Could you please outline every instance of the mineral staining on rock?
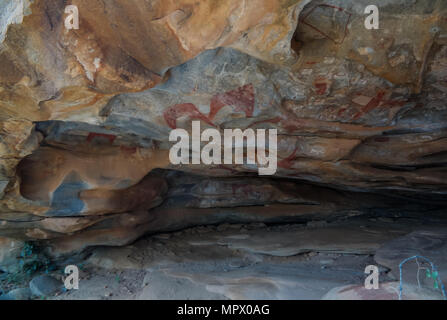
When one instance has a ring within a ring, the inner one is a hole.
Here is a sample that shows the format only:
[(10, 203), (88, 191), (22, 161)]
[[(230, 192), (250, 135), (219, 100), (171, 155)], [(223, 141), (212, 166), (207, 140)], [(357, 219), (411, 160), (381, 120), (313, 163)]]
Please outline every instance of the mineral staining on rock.
[[(380, 4), (380, 30), (369, 30), (364, 27), (364, 9), (369, 1), (288, 1), (284, 0), (228, 1), (119, 1), (75, 0), (71, 3), (79, 7), (80, 29), (64, 29), (64, 0), (37, 0), (32, 3), (27, 1), (0, 1), (0, 38), (0, 236), (17, 240), (39, 240), (53, 255), (68, 254), (95, 245), (124, 245), (149, 232), (163, 232), (200, 224), (245, 221), (284, 222), (319, 217), (326, 219), (381, 208), (436, 209), (445, 204), (446, 185), (447, 117), (447, 5), (443, 2), (390, 0)], [(278, 129), (278, 171), (272, 179), (255, 178), (257, 167), (250, 165), (195, 165), (173, 166), (169, 161), (169, 132), (176, 128), (191, 130), (191, 121), (200, 121), (202, 128), (229, 129)]]

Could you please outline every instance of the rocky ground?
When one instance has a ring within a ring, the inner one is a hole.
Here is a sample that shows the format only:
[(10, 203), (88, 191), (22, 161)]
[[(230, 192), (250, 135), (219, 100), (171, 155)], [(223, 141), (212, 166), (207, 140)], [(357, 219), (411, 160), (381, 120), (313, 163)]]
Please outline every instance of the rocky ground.
[[(81, 266), (79, 290), (62, 290), (62, 281), (51, 291), (52, 282), (47, 279), (42, 283), (40, 289), (32, 288), (33, 294), (38, 290), (49, 291), (47, 295), (41, 293), (32, 298), (61, 300), (82, 299), (287, 299), (398, 299), (398, 265), (402, 260), (417, 254), (429, 257), (436, 264), (441, 280), (447, 283), (447, 222), (434, 218), (423, 221), (406, 217), (355, 217), (334, 222), (316, 221), (300, 224), (268, 225), (262, 223), (242, 224), (225, 224), (190, 228), (177, 232), (161, 234), (145, 237), (128, 246), (122, 247), (98, 247), (89, 251), (82, 261), (69, 262)], [(425, 267), (429, 267), (421, 260), (409, 262), (404, 268), (403, 299), (443, 299), (442, 292), (434, 288), (433, 279), (427, 279)], [(364, 290), (365, 268), (369, 265), (378, 265), (380, 273), (380, 290)], [(57, 279), (62, 280), (62, 272), (49, 273)], [(418, 276), (418, 264), (422, 271)]]

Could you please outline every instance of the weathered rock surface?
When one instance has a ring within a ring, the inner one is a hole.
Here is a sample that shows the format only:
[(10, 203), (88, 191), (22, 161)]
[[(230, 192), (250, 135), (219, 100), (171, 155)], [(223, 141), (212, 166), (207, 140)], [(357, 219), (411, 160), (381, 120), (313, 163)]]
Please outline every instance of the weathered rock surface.
[[(279, 222), (328, 219), (383, 210), (428, 211), (445, 209), (447, 188), (447, 4), (442, 1), (389, 0), (380, 3), (380, 30), (366, 30), (364, 9), (371, 1), (258, 0), (254, 1), (127, 1), (73, 0), (79, 9), (80, 27), (77, 31), (64, 29), (65, 0), (0, 1), (0, 236), (18, 240), (38, 240), (53, 255), (67, 254), (97, 245), (126, 245), (144, 234), (177, 230), (188, 226), (232, 222)], [(200, 120), (202, 128), (278, 129), (278, 170), (272, 178), (256, 178), (257, 165), (195, 165), (173, 166), (169, 160), (169, 132), (176, 127), (190, 131), (192, 120)], [(9, 264), (10, 258), (1, 258), (1, 269)], [(172, 170), (193, 173), (184, 176)]]
[[(389, 270), (379, 265), (381, 290), (364, 290), (365, 272), (366, 265), (377, 265), (372, 256), (383, 245), (421, 228), (429, 231), (443, 226), (434, 220), (421, 225), (417, 219), (368, 219), (364, 216), (350, 218), (343, 222), (296, 224), (269, 226), (261, 223), (241, 224), (224, 224), (216, 226), (200, 226), (177, 232), (144, 237), (131, 245), (120, 247), (101, 247), (92, 249), (81, 273), (80, 289), (61, 294), (57, 299), (277, 299), (320, 299), (325, 296), (331, 299), (398, 299), (396, 279), (390, 276)], [(420, 290), (415, 283), (404, 283), (403, 299), (441, 299), (440, 291), (423, 282)], [(328, 292), (335, 293), (328, 296)]]
[[(48, 248), (51, 255), (57, 256), (73, 252), (78, 252), (91, 245), (122, 245), (130, 243), (145, 233), (154, 233), (174, 231), (197, 225), (209, 225), (228, 222), (233, 223), (253, 223), (257, 222), (274, 223), (304, 222), (311, 220), (330, 221), (349, 216), (358, 216), (366, 213), (383, 212), (398, 216), (400, 214), (389, 209), (396, 206), (409, 212), (417, 211), (421, 208), (428, 209), (427, 204), (421, 207), (414, 203), (407, 204), (385, 196), (372, 196), (368, 194), (338, 191), (310, 185), (302, 185), (298, 182), (277, 180), (262, 178), (215, 178), (211, 181), (206, 178), (169, 172), (166, 176), (170, 189), (162, 205), (149, 211), (139, 210), (131, 213), (102, 216), (101, 220), (82, 230), (64, 236), (50, 232), (45, 226), (36, 228), (53, 239)], [(352, 228), (352, 240), (355, 240), (356, 229)], [(23, 231), (16, 230), (16, 234)], [(374, 241), (374, 234), (370, 241)], [(361, 241), (357, 244), (361, 247)]]
[(51, 296), (61, 291), (63, 286), (62, 282), (51, 276), (47, 275), (41, 275), (32, 279), (29, 285), (32, 294), (36, 296), (41, 297)]
[[(441, 288), (442, 284), (447, 284), (447, 233), (446, 229), (442, 227), (436, 230), (419, 230), (385, 243), (375, 254), (375, 260), (380, 264), (389, 268), (398, 279), (400, 277), (399, 267), (402, 263), (402, 281), (405, 283), (416, 284), (426, 284), (433, 288), (435, 280), (438, 282), (437, 288)], [(426, 277), (426, 270), (434, 271), (438, 273), (437, 279)], [(419, 257), (406, 262), (404, 261), (412, 257)], [(430, 261), (436, 269), (434, 270)]]
[(0, 237), (0, 259), (1, 263), (0, 266), (0, 270), (4, 272), (13, 272), (17, 271), (19, 267), (18, 264), (18, 257), (19, 257), (24, 244), (23, 241), (21, 241)]
[(0, 300), (30, 300), (32, 295), (31, 290), (28, 288), (17, 288), (19, 289), (14, 289), (10, 291), (6, 294), (2, 295), (0, 295)]
[[(399, 282), (388, 282), (381, 284), (379, 289), (375, 290), (367, 290), (364, 286), (352, 285), (335, 288), (328, 292), (322, 299), (325, 300), (399, 300)], [(404, 285), (401, 300), (442, 300), (442, 296), (437, 292), (433, 290), (418, 288), (417, 286), (409, 285)]]

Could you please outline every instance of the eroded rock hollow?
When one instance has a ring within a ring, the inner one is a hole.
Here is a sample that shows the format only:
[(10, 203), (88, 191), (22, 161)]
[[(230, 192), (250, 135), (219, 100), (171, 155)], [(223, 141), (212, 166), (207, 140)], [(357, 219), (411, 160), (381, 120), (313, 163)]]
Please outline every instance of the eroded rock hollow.
[[(298, 224), (310, 221), (336, 221), (354, 217), (390, 214), (394, 217), (404, 214), (420, 220), (431, 214), (445, 218), (447, 181), (447, 1), (295, 0), (200, 0), (141, 1), (137, 0), (35, 0), (0, 0), (0, 238), (0, 263), (3, 270), (14, 269), (17, 253), (25, 242), (34, 241), (52, 258), (65, 258), (97, 246), (125, 246), (145, 235), (171, 232), (190, 227), (232, 223)], [(192, 121), (199, 121), (202, 129), (278, 129), (278, 169), (272, 177), (258, 176), (257, 165), (173, 165), (169, 158), (171, 129), (182, 128), (190, 132)], [(365, 7), (376, 1), (380, 11), (380, 26), (378, 30), (365, 28)], [(79, 11), (79, 29), (66, 29), (66, 5), (76, 5)]]

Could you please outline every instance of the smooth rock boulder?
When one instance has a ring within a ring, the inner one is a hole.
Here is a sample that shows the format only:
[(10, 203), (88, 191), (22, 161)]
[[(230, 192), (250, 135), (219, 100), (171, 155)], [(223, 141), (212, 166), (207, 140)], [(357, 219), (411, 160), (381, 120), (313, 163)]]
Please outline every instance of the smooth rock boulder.
[(33, 295), (39, 297), (44, 296), (51, 296), (62, 290), (63, 285), (62, 282), (51, 276), (47, 275), (40, 275), (32, 279), (29, 285), (31, 291)]

